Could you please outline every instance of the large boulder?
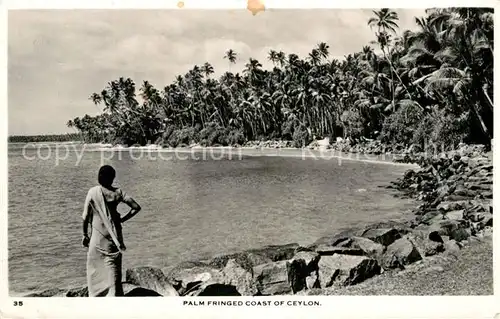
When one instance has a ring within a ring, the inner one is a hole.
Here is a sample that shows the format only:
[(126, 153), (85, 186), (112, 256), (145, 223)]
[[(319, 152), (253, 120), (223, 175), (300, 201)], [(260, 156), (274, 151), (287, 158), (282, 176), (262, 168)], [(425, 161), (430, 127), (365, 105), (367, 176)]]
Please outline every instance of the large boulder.
[(266, 256), (246, 251), (242, 252), (231, 254), (226, 254), (213, 257), (212, 259), (208, 261), (208, 266), (214, 268), (223, 269), (227, 264), (229, 260), (233, 260), (242, 267), (253, 273), (253, 267), (257, 265), (273, 262), (273, 260)]
[(411, 231), (411, 229), (409, 226), (407, 221), (403, 222), (392, 220), (386, 220), (388, 221), (383, 221), (374, 223), (369, 225), (370, 226), (365, 227), (365, 230), (372, 229), (395, 229), (402, 235), (407, 233)]
[(444, 242), (444, 247), (446, 254), (450, 255), (457, 256), (460, 250), (460, 246), (458, 244), (455, 240), (448, 240)]
[(452, 211), (456, 210), (460, 210), (468, 208), (470, 206), (470, 202), (468, 201), (463, 200), (461, 201), (446, 201), (442, 202), (437, 206), (437, 210), (444, 212)]
[(180, 295), (182, 295), (199, 287), (204, 283), (209, 282), (220, 282), (223, 275), (222, 270), (201, 262), (183, 262), (165, 271), (167, 280), (172, 283)]
[(137, 268), (126, 269), (126, 282), (144, 288), (152, 290), (157, 292), (163, 296), (178, 296), (179, 294), (160, 269), (152, 267), (135, 267)]
[(432, 256), (444, 251), (443, 240), (441, 236), (436, 232), (430, 231), (427, 229), (418, 229), (404, 236), (404, 238), (408, 239), (416, 248), (421, 256)]
[(304, 260), (305, 266), (306, 264), (306, 270), (309, 274), (310, 273), (318, 269), (318, 263), (320, 259), (320, 255), (318, 253), (309, 251), (300, 251), (293, 256), (292, 261), (295, 260)]
[(363, 281), (364, 280), (380, 273), (380, 268), (378, 263), (376, 260), (363, 256), (357, 256), (336, 254), (331, 256), (322, 256), (318, 264), (319, 268), (319, 280), (322, 288), (329, 287), (335, 284), (342, 285), (352, 285)]
[[(288, 280), (291, 280), (292, 287), (292, 291), (295, 293), (299, 291), (304, 288), (304, 283), (306, 289), (312, 289), (320, 287), (318, 270), (318, 264), (321, 257), (318, 253), (309, 251), (298, 251), (292, 259), (288, 271), (293, 273), (294, 275), (290, 276)], [(302, 277), (306, 277), (303, 280)], [(300, 268), (304, 267), (304, 269)]]
[(223, 268), (229, 260), (233, 259), (234, 260), (243, 267), (250, 270), (255, 266), (272, 262), (286, 260), (292, 258), (296, 251), (300, 246), (296, 243), (290, 243), (292, 244), (278, 245), (271, 245), (260, 248), (246, 250), (241, 252), (230, 254), (220, 255), (213, 258), (208, 262), (209, 265), (218, 268)]
[(288, 259), (292, 258), (297, 248), (300, 247), (298, 243), (289, 243), (291, 244), (277, 245), (271, 245), (260, 248), (247, 250), (247, 252), (269, 259), (275, 262), (276, 261), (288, 260)]
[(254, 268), (254, 281), (260, 295), (276, 295), (289, 294), (301, 289), (306, 285), (305, 280), (307, 274), (306, 269), (307, 265), (303, 259), (297, 259), (290, 261), (281, 261), (259, 265)]
[(464, 219), (464, 216), (465, 210), (461, 209), (463, 210), (459, 210), (449, 211), (444, 214), (445, 219), (452, 220), (460, 220)]
[(153, 297), (151, 296), (161, 297), (162, 295), (157, 292), (153, 290), (137, 286), (132, 284), (126, 283), (124, 283), (123, 286), (124, 296), (127, 297)]
[(405, 265), (407, 265), (422, 259), (422, 257), (418, 250), (412, 242), (406, 238), (402, 238), (397, 240), (392, 244), (388, 246), (386, 251), (383, 256), (382, 267), (388, 269), (395, 268), (399, 268), (403, 269)]
[(394, 228), (372, 228), (367, 230), (360, 236), (366, 238), (367, 238), (375, 242), (385, 246), (388, 246), (398, 239), (401, 238), (401, 233), (400, 235), (399, 231)]
[(292, 290), (294, 294), (307, 288), (306, 278), (309, 274), (307, 270), (307, 266), (304, 259), (294, 259), (286, 263), (288, 277), (288, 281)]
[(364, 231), (365, 233), (365, 229), (361, 228), (354, 228), (352, 229), (348, 229), (340, 232), (334, 235), (322, 237), (315, 241), (311, 248), (315, 249), (314, 248), (321, 245), (332, 246), (336, 246), (341, 242), (354, 236), (361, 236)]
[(424, 224), (429, 225), (434, 223), (438, 221), (440, 221), (444, 219), (444, 216), (442, 212), (436, 210), (432, 210), (417, 218), (417, 222), (421, 224)]
[(228, 260), (223, 269), (219, 269), (211, 268), (207, 265), (204, 266), (200, 265), (190, 268), (185, 268), (182, 272), (178, 271), (175, 273), (177, 279), (184, 283), (179, 290), (182, 295), (191, 296), (251, 296), (257, 294), (258, 292), (254, 282), (252, 272), (242, 266), (234, 259)]
[(236, 287), (232, 285), (228, 285), (210, 281), (204, 283), (197, 289), (189, 292), (186, 296), (241, 296)]
[(385, 250), (385, 246), (381, 244), (375, 242), (367, 238), (362, 237), (354, 236), (343, 242), (339, 243), (339, 246), (361, 251), (363, 253), (359, 255), (367, 256), (372, 258), (377, 259), (382, 255)]
[(251, 296), (256, 295), (258, 291), (253, 281), (253, 274), (249, 271), (243, 267), (233, 259), (230, 259), (223, 270), (223, 278), (222, 283), (225, 285), (234, 286), (236, 290), (240, 295), (245, 296)]
[(447, 236), (451, 239), (458, 241), (466, 240), (471, 235), (468, 227), (465, 221), (461, 220), (442, 220), (444, 221), (437, 222), (429, 226), (430, 231), (436, 231), (439, 235), (443, 236)]

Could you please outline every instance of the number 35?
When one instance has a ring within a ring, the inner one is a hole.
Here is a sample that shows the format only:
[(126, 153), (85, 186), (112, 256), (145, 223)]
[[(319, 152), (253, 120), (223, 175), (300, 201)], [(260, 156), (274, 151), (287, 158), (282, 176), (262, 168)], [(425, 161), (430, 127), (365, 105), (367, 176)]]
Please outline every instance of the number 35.
[(15, 306), (23, 306), (23, 301), (14, 301), (13, 304)]

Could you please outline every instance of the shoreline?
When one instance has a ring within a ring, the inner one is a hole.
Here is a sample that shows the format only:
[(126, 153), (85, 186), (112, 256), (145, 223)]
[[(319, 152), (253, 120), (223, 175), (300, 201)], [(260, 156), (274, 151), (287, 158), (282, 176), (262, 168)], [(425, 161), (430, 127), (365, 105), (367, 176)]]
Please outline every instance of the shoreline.
[[(403, 177), (393, 183), (398, 190), (417, 200), (420, 205), (413, 210), (414, 219), (403, 222), (386, 221), (358, 229), (353, 229), (319, 239), (310, 245), (302, 246), (296, 243), (245, 250), (237, 253), (216, 255), (207, 260), (187, 261), (162, 270), (151, 267), (140, 267), (126, 270), (126, 283), (147, 289), (158, 287), (158, 281), (168, 283), (162, 295), (224, 295), (228, 292), (213, 292), (214, 285), (233, 287), (241, 295), (288, 295), (313, 291), (317, 294), (327, 293), (337, 285), (350, 287), (386, 272), (397, 272), (401, 269), (408, 269), (435, 256), (446, 256), (475, 241), (490, 237), (492, 233), (492, 159), (485, 153), (477, 156), (475, 147), (466, 147), (463, 157), (453, 153), (436, 158), (428, 165), (420, 165), (418, 170), (407, 170)], [(62, 296), (85, 296), (85, 287), (68, 289), (58, 289), (31, 294), (26, 296)], [(431, 170), (437, 166), (441, 173), (451, 169), (455, 173), (445, 178), (444, 184), (435, 184), (429, 188), (428, 179), (436, 174)], [(452, 191), (447, 185), (451, 183), (457, 184)], [(333, 275), (339, 271), (342, 276)]]
[[(191, 146), (171, 147), (163, 147), (160, 145), (152, 144), (145, 146), (126, 146), (101, 143), (57, 142), (50, 142), (24, 143), (33, 145), (62, 145), (75, 147), (81, 145), (86, 148), (85, 151), (92, 152), (136, 152), (134, 151), (157, 153), (187, 154), (208, 153), (213, 152), (219, 154), (226, 152), (231, 156), (248, 156), (257, 157), (261, 156), (318, 159), (343, 161), (352, 161), (376, 164), (380, 164), (401, 166), (410, 168), (418, 166), (415, 163), (398, 161), (404, 157), (404, 153), (399, 154), (395, 154), (391, 152), (374, 154), (369, 152), (346, 152), (328, 145), (327, 147), (310, 146), (301, 148), (291, 147), (284, 147), (262, 146), (268, 145), (271, 141), (263, 141), (261, 146), (208, 146), (204, 147), (197, 144), (192, 144)], [(11, 143), (15, 145), (23, 143)], [(316, 141), (311, 144), (315, 144)]]
[(306, 158), (327, 159), (333, 159), (371, 163), (411, 167), (416, 167), (416, 164), (395, 162), (393, 158), (385, 159), (383, 157), (391, 155), (373, 155), (357, 153), (346, 153), (333, 150), (317, 150), (294, 148), (282, 148), (278, 149), (270, 148), (261, 148), (257, 149), (248, 147), (196, 147), (192, 148), (160, 148), (156, 149), (150, 148), (104, 148), (89, 150), (87, 151), (111, 151), (124, 152), (138, 150), (143, 150), (162, 153), (174, 153), (189, 154), (216, 151), (221, 153), (226, 151), (235, 156), (245, 156), (258, 157), (262, 156), (277, 157)]

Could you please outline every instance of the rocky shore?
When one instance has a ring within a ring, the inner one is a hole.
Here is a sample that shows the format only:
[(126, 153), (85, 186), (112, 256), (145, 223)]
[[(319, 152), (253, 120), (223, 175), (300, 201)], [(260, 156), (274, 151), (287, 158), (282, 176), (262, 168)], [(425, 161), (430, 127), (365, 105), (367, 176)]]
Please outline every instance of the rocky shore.
[[(436, 156), (427, 156), (421, 153), (406, 154), (402, 161), (419, 163), (419, 170), (409, 170), (389, 187), (398, 189), (405, 194), (420, 201), (420, 205), (414, 210), (415, 218), (405, 223), (390, 221), (375, 224), (359, 229), (351, 229), (332, 236), (324, 237), (309, 245), (303, 246), (293, 243), (287, 245), (271, 246), (216, 256), (208, 260), (184, 262), (169, 268), (138, 267), (126, 270), (124, 288), (126, 296), (257, 296), (304, 294), (326, 294), (352, 286), (384, 273), (395, 273), (410, 269), (418, 272), (419, 266), (440, 258), (459, 252), (462, 248), (485, 238), (491, 238), (493, 221), (493, 167), (491, 155), (484, 152), (484, 147), (463, 145), (458, 151), (442, 153)], [(88, 295), (86, 286), (69, 290), (55, 289), (31, 294), (26, 297), (48, 297), (52, 296), (83, 297)], [(319, 142), (317, 147), (326, 147)]]

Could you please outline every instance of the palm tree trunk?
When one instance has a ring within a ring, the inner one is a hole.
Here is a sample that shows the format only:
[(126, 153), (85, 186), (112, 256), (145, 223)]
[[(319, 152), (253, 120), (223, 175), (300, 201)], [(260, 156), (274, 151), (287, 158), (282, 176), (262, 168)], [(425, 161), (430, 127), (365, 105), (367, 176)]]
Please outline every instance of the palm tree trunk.
[[(385, 50), (381, 50), (384, 52), (384, 56), (388, 62), (390, 66), (392, 71), (391, 74), (391, 79), (392, 77), (392, 73), (393, 71), (396, 75), (401, 84), (405, 90), (407, 93), (408, 91), (409, 99), (413, 101), (412, 97), (408, 89), (397, 72), (396, 71), (393, 65), (391, 60), (389, 59), (388, 58), (384, 51)], [(423, 110), (425, 109), (423, 107), (419, 105), (422, 111)], [(393, 104), (394, 102), (394, 90), (393, 92)]]
[(493, 110), (494, 105), (493, 103), (486, 90), (487, 89), (483, 87), (482, 90), (483, 93), (488, 102), (489, 106), (491, 110), (492, 112)]
[(477, 108), (477, 104), (475, 103), (471, 103), (471, 106), (479, 122), (480, 122), (483, 133), (491, 140), (492, 137), (491, 137), (482, 117), (479, 112)]

